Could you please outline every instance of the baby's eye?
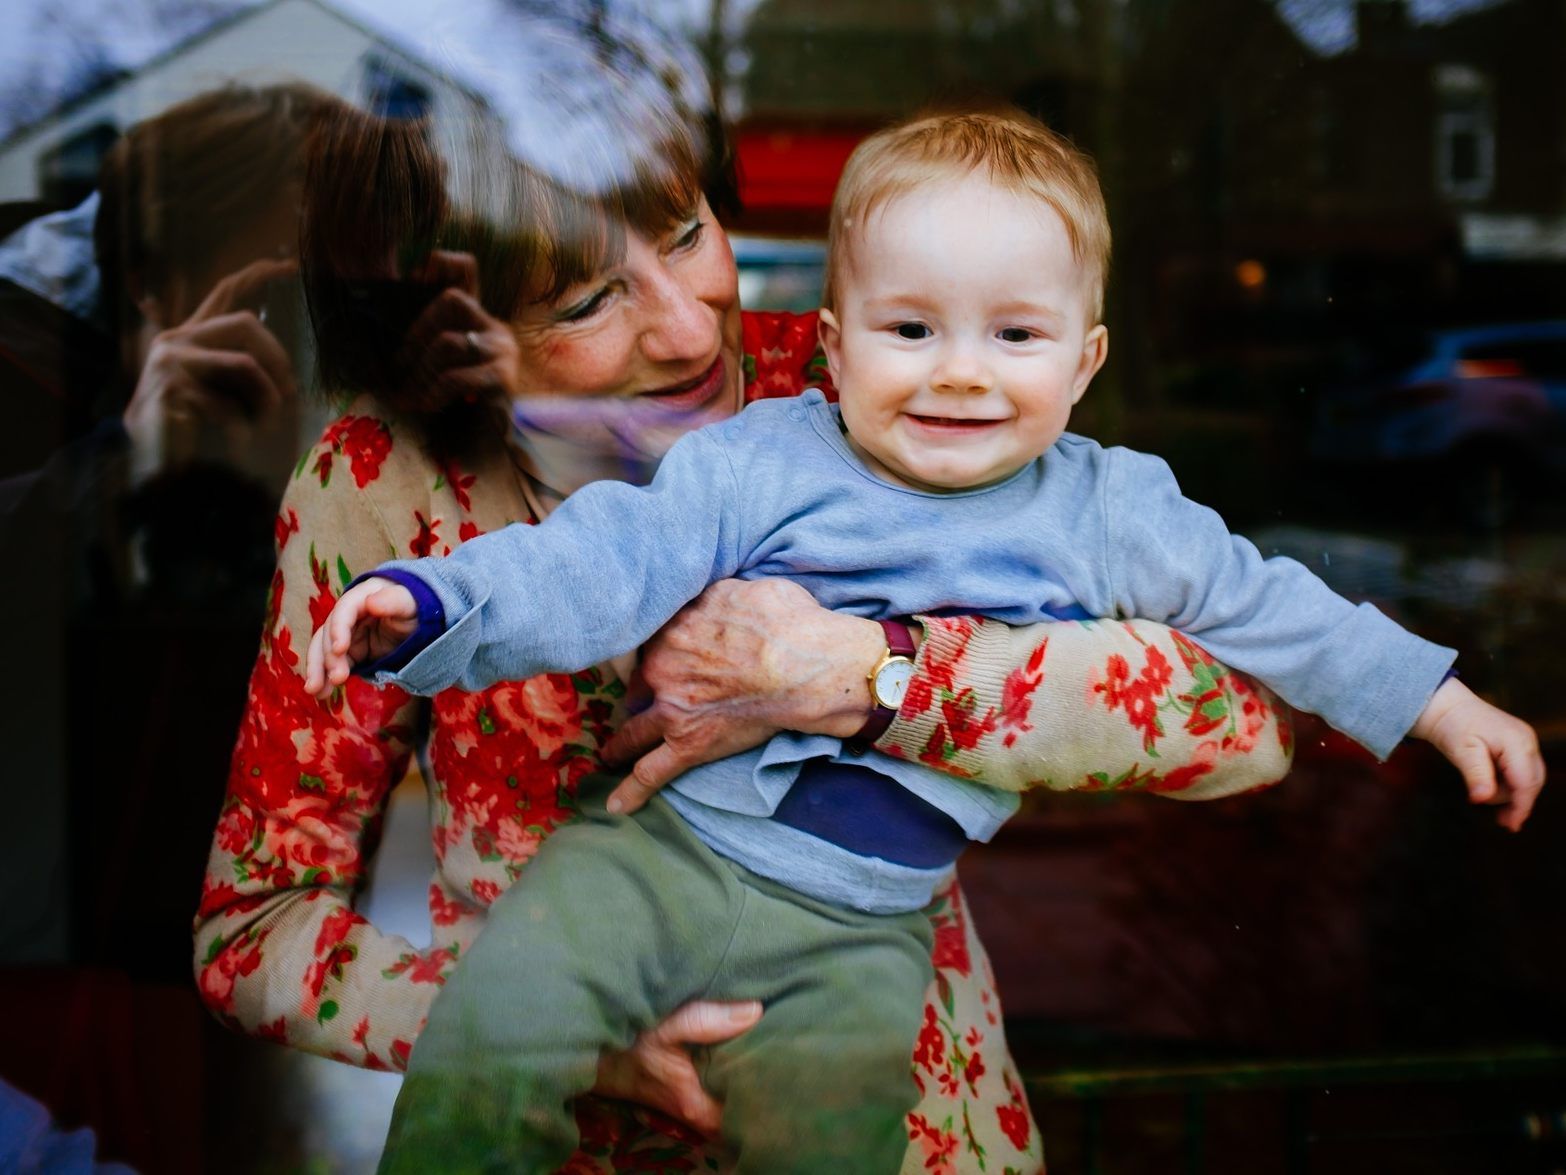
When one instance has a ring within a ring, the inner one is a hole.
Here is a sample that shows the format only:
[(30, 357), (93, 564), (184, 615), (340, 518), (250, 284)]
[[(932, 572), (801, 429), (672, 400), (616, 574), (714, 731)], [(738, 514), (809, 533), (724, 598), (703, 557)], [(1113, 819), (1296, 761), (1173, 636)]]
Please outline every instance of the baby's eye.
[(923, 323), (900, 323), (894, 328), (899, 337), (910, 340), (918, 340), (930, 337), (932, 331)]
[(1012, 327), (1003, 329), (998, 333), (1001, 340), (1010, 343), (1024, 343), (1035, 337), (1032, 331), (1025, 328)]

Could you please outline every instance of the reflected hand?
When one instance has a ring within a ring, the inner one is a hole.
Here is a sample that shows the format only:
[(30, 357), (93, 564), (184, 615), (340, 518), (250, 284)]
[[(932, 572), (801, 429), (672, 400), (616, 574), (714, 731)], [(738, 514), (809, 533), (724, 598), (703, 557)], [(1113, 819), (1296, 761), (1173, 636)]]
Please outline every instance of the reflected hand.
[(298, 264), (291, 260), (260, 260), (221, 279), (187, 320), (155, 335), (122, 420), (132, 444), (135, 467), (145, 473), (193, 458), (200, 426), (207, 424), (254, 426), (267, 424), (297, 392), (291, 361), (279, 340), (263, 325), (253, 307), (260, 305), (271, 283), (294, 276)]
[(629, 1050), (604, 1054), (600, 1059), (594, 1092), (603, 1096), (637, 1102), (681, 1121), (708, 1137), (718, 1134), (721, 1123), (721, 1105), (702, 1087), (689, 1046), (717, 1044), (735, 1038), (755, 1025), (763, 1014), (760, 1002), (720, 1003), (698, 1000), (682, 1007), (657, 1027), (641, 1034)]
[(489, 314), (480, 303), (478, 263), (470, 253), (435, 250), (407, 276), (410, 281), (444, 287), (416, 319), (397, 355), (397, 368), (406, 372), (405, 401), (433, 411), (460, 398), (502, 393), (509, 396), (518, 385), (520, 351), (511, 326)]
[(610, 811), (634, 811), (663, 785), (692, 767), (755, 747), (783, 729), (848, 738), (862, 727), (871, 707), (866, 676), (886, 643), (879, 624), (822, 608), (801, 586), (781, 579), (716, 582), (678, 614), (642, 649), (641, 674), (655, 699), (651, 707), (631, 717), (603, 749), (607, 762), (636, 760), (631, 773), (609, 797)]

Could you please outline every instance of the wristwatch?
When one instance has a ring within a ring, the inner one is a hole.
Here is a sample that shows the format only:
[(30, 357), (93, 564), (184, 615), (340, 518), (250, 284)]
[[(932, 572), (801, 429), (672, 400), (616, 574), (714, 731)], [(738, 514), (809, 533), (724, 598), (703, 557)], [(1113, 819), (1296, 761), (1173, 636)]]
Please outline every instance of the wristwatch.
[(872, 702), (872, 710), (864, 725), (848, 742), (849, 749), (857, 754), (867, 748), (887, 730), (901, 705), (913, 676), (916, 647), (907, 624), (894, 620), (879, 620), (888, 645), (867, 676)]

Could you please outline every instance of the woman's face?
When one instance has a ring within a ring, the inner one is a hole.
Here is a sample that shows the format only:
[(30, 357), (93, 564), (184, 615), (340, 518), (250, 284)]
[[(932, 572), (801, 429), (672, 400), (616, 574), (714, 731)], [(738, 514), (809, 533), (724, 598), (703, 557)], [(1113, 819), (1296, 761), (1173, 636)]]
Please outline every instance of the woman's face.
[(527, 306), (513, 323), (521, 351), (521, 380), (512, 415), (525, 431), (552, 435), (617, 456), (658, 458), (684, 432), (734, 413), (739, 402), (741, 326), (736, 268), (727, 239), (703, 199), (687, 219), (656, 240), (628, 232), (622, 260), (565, 291), (557, 300)]

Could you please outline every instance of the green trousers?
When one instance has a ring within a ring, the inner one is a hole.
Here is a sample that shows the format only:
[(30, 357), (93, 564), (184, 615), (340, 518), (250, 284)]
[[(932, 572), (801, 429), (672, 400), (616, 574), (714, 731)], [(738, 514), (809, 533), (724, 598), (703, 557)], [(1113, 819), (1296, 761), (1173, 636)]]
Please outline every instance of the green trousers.
[(631, 816), (617, 817), (590, 803), (583, 821), (554, 833), (514, 886), (494, 905), (484, 931), (444, 987), (412, 1054), (383, 1158), (382, 1172), (480, 1171), (548, 1173), (566, 1161), (578, 1143), (571, 1099), (591, 1089), (601, 1050), (621, 1048), (690, 999), (761, 1000), (765, 1010), (758, 1026), (708, 1052), (703, 1083), (724, 1103), (723, 1134), (737, 1171), (750, 1175), (897, 1172), (908, 1144), (904, 1117), (918, 1101), (909, 1062), (931, 973), (932, 930), (924, 914), (869, 915), (813, 901), (714, 855), (661, 799)]

